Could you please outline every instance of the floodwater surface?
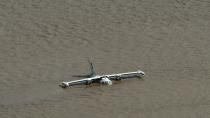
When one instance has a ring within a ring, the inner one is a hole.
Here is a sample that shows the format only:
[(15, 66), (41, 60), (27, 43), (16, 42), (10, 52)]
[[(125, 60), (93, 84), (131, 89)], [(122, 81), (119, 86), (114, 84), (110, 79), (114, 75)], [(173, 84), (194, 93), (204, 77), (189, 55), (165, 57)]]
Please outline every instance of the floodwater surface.
[[(129, 118), (210, 118), (210, 21), (210, 2), (207, 0), (175, 0), (173, 1), (163, 0), (55, 0), (1, 0), (0, 5), (0, 118), (67, 118), (79, 118), (83, 117), (88, 118)], [(142, 79), (132, 79), (116, 83), (110, 86), (103, 86), (99, 85), (89, 86), (81, 86), (63, 89), (58, 86), (62, 81), (67, 81), (79, 79), (71, 76), (81, 74), (87, 74), (89, 70), (87, 59), (89, 57), (94, 64), (97, 74), (104, 74), (117, 73), (140, 70), (144, 71), (147, 75)]]

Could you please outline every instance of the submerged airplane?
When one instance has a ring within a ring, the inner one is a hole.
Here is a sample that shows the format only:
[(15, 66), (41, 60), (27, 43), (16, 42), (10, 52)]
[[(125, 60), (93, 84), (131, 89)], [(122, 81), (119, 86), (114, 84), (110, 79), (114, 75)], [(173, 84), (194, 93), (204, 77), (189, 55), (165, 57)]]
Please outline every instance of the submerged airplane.
[(91, 70), (90, 74), (86, 75), (82, 75), (74, 76), (75, 77), (83, 77), (84, 79), (77, 80), (66, 82), (62, 82), (60, 86), (63, 88), (65, 88), (76, 85), (89, 85), (93, 83), (97, 83), (109, 85), (112, 85), (112, 82), (113, 80), (118, 81), (131, 78), (137, 78), (135, 77), (142, 78), (145, 74), (144, 72), (140, 70), (133, 72), (120, 73), (116, 74), (100, 75), (96, 75), (92, 62), (91, 63), (88, 59), (88, 61), (90, 65), (90, 70)]

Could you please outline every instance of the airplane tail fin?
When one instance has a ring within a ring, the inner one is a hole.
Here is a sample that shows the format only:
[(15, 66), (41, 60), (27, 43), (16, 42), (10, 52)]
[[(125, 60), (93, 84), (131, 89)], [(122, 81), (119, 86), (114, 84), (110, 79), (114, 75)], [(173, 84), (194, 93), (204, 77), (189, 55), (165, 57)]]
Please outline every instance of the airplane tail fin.
[(88, 59), (88, 62), (90, 66), (90, 72), (91, 70), (90, 74), (91, 76), (95, 76), (96, 74), (94, 67), (92, 62)]
[(96, 75), (96, 73), (94, 69), (93, 63), (88, 59), (88, 62), (90, 66), (90, 73), (86, 75), (74, 75), (73, 77), (86, 78), (92, 77)]

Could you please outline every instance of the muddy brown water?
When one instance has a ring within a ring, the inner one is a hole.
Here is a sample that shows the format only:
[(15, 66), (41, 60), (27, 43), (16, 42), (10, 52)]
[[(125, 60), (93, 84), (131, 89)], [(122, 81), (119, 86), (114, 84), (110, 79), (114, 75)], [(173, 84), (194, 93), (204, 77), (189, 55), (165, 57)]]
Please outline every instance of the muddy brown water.
[[(56, 0), (0, 0), (0, 117), (3, 118), (69, 118), (91, 118), (95, 117), (104, 118), (126, 118), (130, 117), (147, 118), (210, 118), (210, 2), (207, 0), (175, 0), (173, 1), (163, 0)], [(143, 80), (135, 79), (120, 82), (110, 86), (82, 86), (65, 89), (61, 89), (58, 85), (63, 81), (73, 80), (78, 79), (70, 76), (81, 74), (85, 74), (89, 71), (88, 68), (87, 57), (91, 58), (98, 74), (106, 74), (140, 70), (144, 71), (146, 75)]]

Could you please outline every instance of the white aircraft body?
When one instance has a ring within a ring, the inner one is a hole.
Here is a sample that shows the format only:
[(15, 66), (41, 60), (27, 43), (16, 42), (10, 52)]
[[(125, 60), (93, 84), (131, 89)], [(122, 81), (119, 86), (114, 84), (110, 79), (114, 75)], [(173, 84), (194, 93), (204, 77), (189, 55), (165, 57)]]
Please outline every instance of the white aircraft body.
[(76, 80), (67, 82), (62, 82), (60, 86), (63, 88), (64, 88), (76, 85), (90, 85), (92, 83), (98, 83), (103, 84), (112, 85), (112, 82), (113, 80), (118, 81), (131, 78), (137, 78), (135, 77), (142, 78), (145, 74), (144, 72), (140, 70), (133, 72), (120, 73), (116, 74), (100, 75), (96, 75), (93, 67), (93, 64), (89, 61), (91, 72), (91, 73), (87, 75), (77, 76), (73, 76), (76, 77), (85, 77), (85, 79)]

